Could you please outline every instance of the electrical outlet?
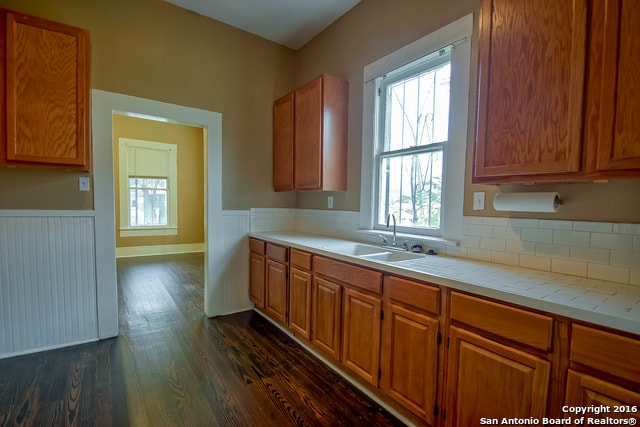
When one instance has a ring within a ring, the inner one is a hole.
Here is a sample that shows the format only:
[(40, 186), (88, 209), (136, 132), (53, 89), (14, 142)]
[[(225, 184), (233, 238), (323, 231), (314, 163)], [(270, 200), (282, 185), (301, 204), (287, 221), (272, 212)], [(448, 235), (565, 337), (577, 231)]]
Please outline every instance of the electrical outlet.
[(90, 191), (90, 178), (88, 177), (79, 177), (79, 191)]
[(328, 200), (327, 198), (328, 203), (328, 205), (327, 203), (329, 209), (332, 209), (333, 207), (333, 196), (328, 196)]
[(485, 192), (474, 192), (473, 195), (473, 210), (480, 211), (485, 209)]

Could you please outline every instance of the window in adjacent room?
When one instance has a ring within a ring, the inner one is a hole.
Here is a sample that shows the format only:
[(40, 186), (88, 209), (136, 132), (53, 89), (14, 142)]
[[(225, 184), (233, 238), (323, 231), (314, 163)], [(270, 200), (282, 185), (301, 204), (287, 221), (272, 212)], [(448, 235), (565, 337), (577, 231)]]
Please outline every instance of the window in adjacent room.
[(469, 90), (470, 42), (473, 18), (469, 15), (365, 67), (361, 223), (363, 229), (387, 230), (387, 220), (391, 214), (395, 217), (398, 232), (410, 235), (425, 235), (448, 239), (459, 239), (462, 217)]
[(120, 217), (120, 231), (122, 236), (161, 235), (177, 235), (177, 145), (165, 143), (119, 138)]

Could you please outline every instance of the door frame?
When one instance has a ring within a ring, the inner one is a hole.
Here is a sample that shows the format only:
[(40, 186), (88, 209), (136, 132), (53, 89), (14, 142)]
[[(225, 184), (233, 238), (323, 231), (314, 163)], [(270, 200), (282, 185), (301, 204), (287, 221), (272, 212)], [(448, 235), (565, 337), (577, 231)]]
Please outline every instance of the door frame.
[(115, 113), (161, 118), (180, 123), (197, 126), (204, 128), (204, 146), (206, 155), (205, 218), (205, 267), (204, 304), (205, 314), (209, 317), (223, 314), (225, 310), (222, 294), (222, 271), (215, 266), (220, 266), (223, 258), (222, 237), (222, 115), (219, 113), (125, 95), (93, 89), (92, 94), (93, 174), (94, 184), (96, 282), (98, 338), (103, 339), (118, 336), (118, 307), (115, 238), (115, 201), (112, 118)]

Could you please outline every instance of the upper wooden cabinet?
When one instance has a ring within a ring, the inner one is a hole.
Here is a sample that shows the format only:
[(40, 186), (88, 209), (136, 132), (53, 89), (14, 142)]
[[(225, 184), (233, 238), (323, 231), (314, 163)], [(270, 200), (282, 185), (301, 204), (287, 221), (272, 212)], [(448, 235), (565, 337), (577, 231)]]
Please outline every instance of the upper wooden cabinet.
[(90, 60), (89, 33), (85, 30), (32, 17), (19, 15), (2, 10), (0, 20), (0, 32), (4, 37), (4, 42), (0, 47), (3, 51), (0, 56), (6, 62), (1, 69), (7, 73), (1, 76), (6, 88), (3, 99), (6, 114), (2, 116), (2, 128), (0, 158), (0, 163), (16, 165), (37, 165), (82, 170), (89, 170), (91, 166), (90, 155), (90, 103), (89, 94)]
[(473, 182), (489, 183), (514, 182), (577, 181), (640, 176), (640, 125), (634, 118), (640, 114), (640, 103), (633, 94), (640, 88), (640, 60), (630, 52), (639, 47), (635, 29), (640, 23), (640, 14), (629, 0), (616, 0), (609, 2), (539, 0), (524, 2), (516, 0), (482, 0), (480, 18), (478, 107)]
[(336, 77), (324, 74), (301, 87), (294, 92), (284, 96), (274, 103), (273, 182), (275, 191), (345, 191), (347, 182), (347, 129), (348, 83)]
[(604, 22), (594, 27), (594, 31), (602, 43), (592, 47), (592, 57), (590, 67), (593, 71), (594, 78), (601, 77), (601, 86), (594, 85), (595, 99), (588, 106), (588, 112), (599, 120), (593, 122), (599, 126), (597, 132), (587, 129), (587, 137), (591, 138), (590, 143), (597, 147), (595, 168), (599, 171), (616, 171), (616, 175), (627, 170), (640, 169), (640, 96), (640, 60), (637, 53), (640, 49), (640, 41), (637, 30), (640, 26), (640, 11), (637, 3), (632, 0), (617, 0), (605, 2), (594, 2), (594, 14), (605, 17)]

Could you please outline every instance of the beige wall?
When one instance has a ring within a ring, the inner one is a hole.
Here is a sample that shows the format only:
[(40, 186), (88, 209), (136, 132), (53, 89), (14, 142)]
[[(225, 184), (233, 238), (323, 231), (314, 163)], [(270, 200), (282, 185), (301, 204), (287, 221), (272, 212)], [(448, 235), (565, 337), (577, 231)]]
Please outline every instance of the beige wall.
[[(392, 2), (385, 0), (363, 0), (348, 13), (296, 53), (296, 76), (298, 85), (323, 72), (331, 73), (349, 80), (349, 129), (348, 190), (343, 193), (334, 193), (334, 209), (360, 210), (360, 175), (361, 171), (363, 67), (419, 38), (463, 16), (478, 10), (479, 0), (400, 0)], [(565, 203), (557, 214), (515, 214), (511, 216), (562, 219), (640, 223), (640, 179), (596, 184), (535, 185), (531, 186), (514, 185), (504, 186), (504, 191), (559, 191)], [(496, 186), (478, 185), (471, 184), (471, 161), (475, 122), (473, 115), (475, 107), (477, 64), (476, 54), (477, 44), (474, 38), (472, 46), (472, 59), (468, 149), (465, 192), (465, 214), (481, 216), (508, 216), (503, 212), (497, 212), (492, 209), (493, 196), (500, 188)], [(302, 193), (297, 197), (297, 207), (308, 209), (326, 209), (326, 193)], [(472, 211), (472, 198), (475, 191), (486, 191), (486, 211)]]
[(177, 168), (178, 194), (178, 234), (173, 236), (151, 236), (121, 237), (117, 231), (120, 227), (120, 217), (116, 213), (116, 247), (129, 247), (204, 243), (204, 184), (205, 180), (204, 163), (204, 137), (202, 128), (142, 119), (118, 115), (113, 115), (113, 122), (114, 166), (115, 186), (115, 211), (119, 213), (120, 205), (120, 196), (118, 174), (119, 163), (118, 152), (118, 138), (126, 138), (173, 144), (178, 145)]
[[(223, 209), (246, 209), (252, 207), (294, 207), (295, 193), (274, 193), (271, 188), (272, 103), (281, 94), (294, 88), (294, 51), (159, 0), (0, 0), (1, 7), (85, 28), (91, 32), (92, 56), (92, 88), (187, 106), (222, 113), (223, 151)], [(78, 191), (77, 173), (72, 172), (23, 170), (0, 168), (0, 208), (69, 209), (92, 209), (92, 196)]]
[[(89, 29), (92, 42), (92, 84), (93, 88), (220, 112), (223, 116), (223, 209), (245, 209), (253, 207), (291, 207), (325, 209), (327, 193), (274, 193), (271, 186), (272, 164), (272, 104), (275, 99), (323, 72), (331, 73), (350, 80), (348, 191), (334, 193), (334, 209), (359, 210), (362, 131), (362, 75), (364, 66), (441, 27), (454, 20), (477, 10), (479, 0), (363, 0), (348, 13), (300, 50), (296, 52), (159, 0), (0, 0), (0, 6)], [(0, 168), (0, 208), (91, 209), (93, 205), (91, 194), (78, 192), (77, 172)], [(579, 184), (515, 187), (519, 190), (559, 190), (567, 203), (554, 218), (602, 221), (640, 222), (640, 180), (602, 184)], [(493, 216), (504, 215), (488, 209), (482, 212), (472, 212), (470, 203), (473, 191), (487, 191), (487, 207), (498, 187), (471, 185), (470, 180), (470, 156), (466, 170), (465, 214)], [(472, 79), (470, 111), (475, 107), (475, 85)], [(469, 150), (473, 139), (473, 114), (469, 136)], [(474, 61), (471, 75), (476, 74)]]

